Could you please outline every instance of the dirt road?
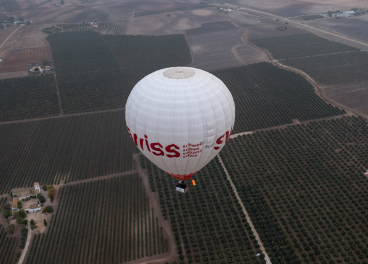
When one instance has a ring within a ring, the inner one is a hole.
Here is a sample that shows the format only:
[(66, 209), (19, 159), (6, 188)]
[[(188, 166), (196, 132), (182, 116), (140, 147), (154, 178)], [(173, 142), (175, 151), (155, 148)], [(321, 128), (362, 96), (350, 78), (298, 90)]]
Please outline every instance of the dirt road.
[(261, 250), (264, 255), (265, 253), (265, 259), (267, 264), (272, 264), (269, 257), (257, 232), (247, 212), (239, 195), (236, 188), (231, 179), (223, 162), (220, 156), (221, 155), (217, 155), (222, 167), (224, 170), (228, 180), (230, 180), (229, 181), (238, 200), (239, 204), (240, 204), (248, 222), (251, 227), (251, 229), (258, 242), (260, 246), (260, 250)]
[(4, 44), (10, 39), (8, 38), (11, 38), (15, 33), (16, 32), (22, 27), (22, 25), (20, 26), (9, 35), (3, 42), (0, 46), (0, 50)]
[[(269, 12), (259, 10), (247, 7), (242, 6), (238, 9), (262, 15), (275, 20), (277, 19), (286, 21), (292, 26), (300, 28), (307, 29), (308, 31), (312, 31), (317, 32), (324, 35), (337, 37), (342, 39), (362, 45), (366, 47), (368, 47), (368, 43), (367, 43), (357, 40), (351, 38), (343, 35), (332, 32), (327, 31), (319, 28), (314, 27), (310, 25), (297, 21), (277, 15), (273, 14)], [(232, 5), (228, 3), (223, 3), (231, 6), (233, 6)]]
[(21, 122), (37, 121), (42, 120), (55, 118), (59, 118), (71, 116), (76, 116), (92, 114), (103, 113), (110, 112), (114, 111), (125, 110), (125, 108), (118, 108), (114, 109), (104, 110), (88, 112), (83, 112), (79, 113), (62, 115), (45, 117), (35, 118), (18, 120), (10, 121), (0, 122), (0, 126), (2, 124), (23, 123)]
[(163, 231), (167, 238), (169, 247), (169, 252), (151, 257), (144, 258), (130, 263), (138, 264), (139, 263), (151, 264), (156, 263), (164, 263), (168, 262), (171, 263), (179, 260), (178, 255), (176, 251), (176, 246), (173, 232), (171, 227), (171, 223), (163, 218), (161, 210), (161, 206), (159, 203), (157, 195), (151, 191), (148, 178), (147, 172), (141, 168), (140, 163), (139, 154), (134, 154), (134, 157), (136, 169), (139, 175), (142, 179), (147, 196), (148, 195), (151, 205), (154, 209), (155, 216), (157, 216), (159, 221), (162, 225)]
[(27, 226), (28, 230), (28, 234), (27, 239), (25, 246), (25, 247), (22, 251), (18, 264), (23, 264), (24, 259), (25, 257), (30, 244), (31, 238), (31, 232), (30, 223), (28, 222)]

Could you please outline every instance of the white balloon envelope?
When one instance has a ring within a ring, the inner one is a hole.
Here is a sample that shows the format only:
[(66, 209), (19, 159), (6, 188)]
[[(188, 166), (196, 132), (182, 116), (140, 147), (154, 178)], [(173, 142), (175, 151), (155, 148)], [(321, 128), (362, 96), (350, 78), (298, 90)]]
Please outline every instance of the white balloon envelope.
[(148, 75), (135, 85), (128, 98), (125, 112), (127, 128), (133, 141), (144, 155), (153, 163), (176, 179), (186, 180), (210, 162), (221, 150), (229, 138), (233, 128), (235, 119), (235, 105), (231, 93), (220, 79), (209, 73), (199, 69), (187, 67), (173, 67), (159, 70)]

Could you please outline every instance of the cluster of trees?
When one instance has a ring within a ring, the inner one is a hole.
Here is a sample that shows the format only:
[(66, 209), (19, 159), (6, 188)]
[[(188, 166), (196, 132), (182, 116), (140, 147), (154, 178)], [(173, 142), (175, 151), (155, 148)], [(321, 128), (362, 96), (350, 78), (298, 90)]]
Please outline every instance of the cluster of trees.
[(212, 161), (203, 169), (193, 176), (197, 184), (195, 187), (190, 186), (188, 192), (184, 195), (176, 191), (175, 188), (177, 181), (167, 174), (158, 168), (146, 158), (142, 157), (141, 164), (148, 169), (148, 175), (152, 190), (157, 192), (164, 218), (171, 222), (177, 246), (177, 251), (180, 259), (180, 263), (265, 263), (264, 259), (264, 255), (256, 256), (259, 251), (260, 246), (253, 233), (249, 224), (246, 219), (241, 207), (236, 198), (221, 166), (218, 161)]
[(45, 75), (43, 76), (28, 77), (7, 79), (0, 80), (0, 122), (49, 116), (59, 115), (59, 106), (54, 77), (51, 75)]
[[(58, 191), (59, 207), (51, 221), (47, 233), (38, 235), (32, 240), (30, 254), (25, 263), (90, 263), (119, 263), (126, 262), (157, 254), (163, 253), (168, 251), (167, 243), (157, 219), (153, 213), (151, 205), (143, 187), (142, 181), (136, 173), (119, 177), (63, 187)], [(57, 237), (58, 243), (53, 243)], [(89, 219), (88, 225), (85, 219)]]
[(344, 114), (344, 111), (325, 103), (322, 99), (315, 94), (313, 86), (298, 74), (275, 66), (270, 63), (263, 62), (250, 65), (231, 68), (212, 72), (212, 73), (223, 81), (233, 95), (236, 107), (236, 121), (233, 133), (237, 133), (292, 123), (292, 119), (297, 119), (303, 121)]
[[(24, 210), (24, 209), (19, 209), (21, 210), (15, 212), (12, 214), (12, 207), (10, 203), (7, 203), (3, 205), (3, 215), (6, 219), (6, 221), (9, 225), (10, 219), (8, 218), (12, 215), (15, 220), (16, 219), (18, 224), (22, 224), (25, 225), (29, 222), (23, 218), (25, 218), (28, 216)], [(11, 226), (8, 231), (9, 233), (13, 233), (14, 230)], [(19, 207), (22, 208), (21, 207), (18, 202), (18, 209)], [(21, 206), (21, 201), (20, 204)]]
[(320, 83), (328, 85), (363, 80), (367, 79), (366, 74), (368, 67), (368, 53), (359, 49), (333, 41), (328, 40), (313, 34), (304, 34), (298, 35), (251, 40), (254, 44), (267, 50), (272, 54), (274, 58), (284, 64), (304, 71)]
[[(25, 248), (25, 246), (28, 234), (28, 229), (26, 228), (22, 228), (21, 231), (21, 241), (20, 248), (23, 249)], [(31, 221), (33, 221), (32, 219)]]
[(56, 191), (53, 185), (49, 185), (51, 186), (48, 186), (48, 195), (51, 201), (52, 203), (55, 198), (56, 192)]
[(21, 123), (0, 125), (0, 143), (2, 150), (0, 154), (0, 178), (2, 183), (0, 187), (0, 194), (7, 193), (13, 188), (31, 186), (37, 181), (47, 184), (55, 184), (111, 174), (131, 170), (132, 166), (132, 153), (136, 149), (128, 134), (125, 126), (124, 111), (112, 111), (112, 112), (57, 118)]
[(292, 263), (305, 263), (317, 261), (321, 263), (368, 263), (367, 232), (368, 222), (366, 218), (368, 211), (367, 194), (368, 180), (364, 173), (368, 165), (366, 145), (368, 138), (368, 127), (364, 119), (355, 117), (343, 118), (328, 121), (311, 122), (307, 125), (290, 126), (286, 129), (257, 132), (251, 135), (237, 137), (228, 141), (226, 146), (220, 154), (231, 177), (249, 212), (273, 261)]
[(42, 210), (42, 213), (50, 213), (54, 212), (53, 207), (51, 205), (47, 205), (49, 206), (45, 206)]

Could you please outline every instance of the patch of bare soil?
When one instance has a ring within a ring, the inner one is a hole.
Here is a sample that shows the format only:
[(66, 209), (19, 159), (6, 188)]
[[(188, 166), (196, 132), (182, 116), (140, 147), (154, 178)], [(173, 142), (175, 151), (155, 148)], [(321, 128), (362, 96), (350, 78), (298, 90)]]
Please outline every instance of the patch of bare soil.
[(269, 61), (267, 54), (260, 50), (252, 47), (241, 40), (245, 30), (239, 29), (230, 30), (217, 32), (190, 36), (186, 36), (193, 56), (193, 62), (190, 66), (206, 70), (214, 70), (243, 65), (263, 61)]
[(226, 17), (219, 14), (216, 8), (213, 7), (209, 8), (194, 10), (179, 11), (146, 16), (130, 18), (128, 21), (126, 35), (156, 35), (179, 34), (184, 34), (186, 30), (201, 27), (203, 23), (222, 21), (226, 20)]
[(285, 17), (290, 17), (302, 15), (313, 14), (317, 14), (331, 10), (344, 10), (344, 8), (349, 10), (354, 7), (358, 6), (365, 7), (366, 5), (366, 1), (364, 4), (364, 0), (355, 0), (351, 1), (345, 0), (338, 1), (330, 0), (325, 1), (311, 0), (260, 0), (254, 1), (236, 0), (225, 1), (236, 6), (243, 6), (260, 10), (262, 10)]
[(235, 21), (242, 27), (248, 27), (252, 26), (265, 24), (275, 22), (271, 19), (267, 18), (254, 14), (252, 14), (248, 12), (239, 10), (240, 11), (235, 11), (227, 13), (228, 16)]
[(368, 115), (368, 80), (365, 81), (348, 83), (330, 86), (324, 89), (324, 93), (327, 98), (337, 102), (355, 110), (359, 113), (367, 117)]
[(363, 15), (355, 17), (343, 18), (338, 19), (328, 18), (312, 21), (309, 24), (315, 27), (320, 28), (324, 30), (335, 32), (346, 36), (366, 42), (368, 42), (368, 34), (366, 33), (368, 29), (368, 14)]

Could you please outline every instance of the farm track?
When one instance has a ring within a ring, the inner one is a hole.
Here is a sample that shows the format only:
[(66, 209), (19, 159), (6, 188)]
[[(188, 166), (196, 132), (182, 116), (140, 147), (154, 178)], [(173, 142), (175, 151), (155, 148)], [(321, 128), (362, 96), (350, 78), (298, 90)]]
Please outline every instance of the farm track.
[(32, 235), (31, 232), (30, 224), (28, 221), (27, 226), (28, 230), (29, 230), (26, 243), (24, 249), (23, 248), (21, 256), (18, 263), (19, 264), (23, 264), (23, 262), (27, 253), (30, 243)]
[(234, 184), (232, 181), (230, 176), (220, 156), (221, 155), (217, 155), (222, 167), (224, 170), (227, 178), (230, 183), (234, 193), (238, 201), (242, 208), (242, 210), (248, 222), (251, 227), (251, 229), (259, 244), (263, 254), (265, 254), (265, 259), (267, 264), (272, 264), (270, 259), (263, 245), (262, 241), (259, 236), (259, 235), (254, 226), (251, 220), (247, 211), (246, 210), (241, 198), (240, 197)]
[[(272, 19), (277, 19), (286, 21), (292, 26), (299, 28), (307, 29), (309, 31), (315, 31), (311, 33), (319, 32), (318, 33), (332, 36), (336, 37), (362, 45), (366, 47), (368, 47), (368, 43), (356, 40), (351, 38), (352, 37), (347, 37), (343, 35), (326, 31), (322, 29), (318, 28), (308, 25), (297, 22), (292, 20), (272, 13), (259, 10), (243, 6), (239, 8), (239, 10), (243, 10), (248, 12), (252, 12), (261, 15), (265, 16)], [(227, 3), (223, 3), (229, 5), (231, 6), (231, 4)]]
[(357, 110), (340, 103), (326, 97), (324, 93), (324, 88), (326, 87), (321, 87), (313, 78), (303, 71), (283, 64), (273, 58), (273, 56), (266, 50), (257, 46), (252, 43), (248, 41), (247, 43), (252, 46), (267, 53), (268, 57), (269, 57), (273, 64), (278, 66), (281, 68), (292, 71), (301, 75), (314, 87), (316, 94), (320, 97), (326, 102), (338, 107), (346, 110), (355, 114), (356, 115), (361, 116), (367, 119), (368, 119), (368, 115), (361, 112)]
[(10, 34), (3, 42), (0, 46), (0, 50), (3, 46), (9, 39), (10, 38), (21, 28), (23, 27), (21, 26), (19, 27)]
[(19, 120), (9, 121), (4, 122), (0, 122), (0, 125), (7, 124), (19, 123), (23, 123), (32, 121), (36, 121), (49, 119), (66, 117), (77, 116), (92, 114), (94, 114), (110, 112), (116, 111), (125, 110), (125, 108), (116, 108), (114, 109), (104, 110), (96, 111), (86, 112), (71, 114), (62, 115), (47, 117), (35, 118)]
[(158, 216), (159, 222), (164, 223), (166, 222), (167, 224), (162, 225), (163, 230), (167, 236), (169, 247), (169, 252), (151, 257), (147, 257), (129, 263), (136, 264), (143, 263), (150, 264), (177, 261), (177, 254), (175, 248), (176, 248), (174, 236), (171, 226), (168, 221), (163, 218), (160, 205), (157, 197), (156, 193), (152, 192), (148, 181), (148, 177), (147, 173), (141, 168), (140, 161), (140, 154), (134, 154), (135, 167), (136, 171), (142, 180), (148, 197), (155, 212), (155, 216)]
[(123, 176), (129, 175), (138, 172), (135, 170), (131, 170), (121, 173), (116, 173), (103, 176), (91, 178), (86, 179), (77, 181), (75, 181), (63, 184), (57, 185), (53, 185), (57, 188), (59, 188), (63, 186), (68, 186), (73, 185), (90, 182), (98, 180), (110, 179), (111, 178)]
[(347, 114), (336, 116), (329, 117), (317, 119), (309, 120), (301, 122), (294, 122), (290, 124), (288, 124), (272, 127), (254, 130), (252, 131), (243, 132), (231, 135), (230, 138), (235, 138), (239, 136), (244, 135), (252, 134), (259, 131), (265, 131), (279, 129), (283, 129), (289, 127), (289, 126), (300, 125), (304, 124), (305, 125), (310, 123), (310, 122), (327, 120), (340, 119), (340, 118), (354, 116), (354, 114), (352, 113), (347, 113)]
[(57, 80), (56, 73), (54, 73), (54, 77), (55, 81), (56, 90), (58, 98), (58, 99), (60, 110), (59, 116), (63, 116), (62, 102), (61, 101), (59, 90)]

